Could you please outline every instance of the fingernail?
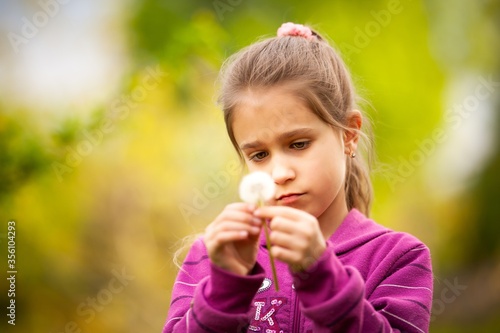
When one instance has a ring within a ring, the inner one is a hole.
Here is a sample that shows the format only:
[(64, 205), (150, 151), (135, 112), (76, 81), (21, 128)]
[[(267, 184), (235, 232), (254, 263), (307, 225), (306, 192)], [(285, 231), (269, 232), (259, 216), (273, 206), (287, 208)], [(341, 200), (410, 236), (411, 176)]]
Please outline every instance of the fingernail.
[(259, 227), (262, 223), (262, 220), (260, 218), (254, 217), (253, 216), (252, 221), (255, 225), (259, 225)]
[(260, 232), (260, 228), (256, 227), (251, 227), (251, 233), (254, 234), (258, 234)]

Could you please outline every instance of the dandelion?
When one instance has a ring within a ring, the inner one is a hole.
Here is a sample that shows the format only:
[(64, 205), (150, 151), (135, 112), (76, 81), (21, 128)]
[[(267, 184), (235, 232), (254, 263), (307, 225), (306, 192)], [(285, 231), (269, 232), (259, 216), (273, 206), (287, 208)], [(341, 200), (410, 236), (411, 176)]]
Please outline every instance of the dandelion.
[(264, 172), (257, 171), (245, 176), (240, 183), (239, 192), (241, 199), (246, 202), (249, 203), (257, 204), (262, 201), (267, 201), (273, 197), (275, 193), (275, 184), (273, 180), (270, 175)]
[[(269, 200), (274, 196), (276, 187), (274, 182), (270, 175), (264, 172), (253, 172), (242, 179), (239, 189), (240, 198), (247, 203), (257, 204), (259, 207), (263, 206), (265, 202)], [(269, 236), (268, 224), (263, 220), (263, 224), (266, 241), (266, 245), (268, 250), (271, 267), (276, 291), (279, 291), (279, 287), (278, 282), (274, 259), (271, 253), (271, 244)]]

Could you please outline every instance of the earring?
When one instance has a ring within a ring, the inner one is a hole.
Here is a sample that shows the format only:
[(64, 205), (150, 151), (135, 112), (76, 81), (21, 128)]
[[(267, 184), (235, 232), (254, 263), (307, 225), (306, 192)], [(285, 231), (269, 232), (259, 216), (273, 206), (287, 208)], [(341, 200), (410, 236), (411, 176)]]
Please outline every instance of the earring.
[(356, 154), (353, 150), (350, 154), (351, 159), (352, 158), (355, 158), (356, 156)]

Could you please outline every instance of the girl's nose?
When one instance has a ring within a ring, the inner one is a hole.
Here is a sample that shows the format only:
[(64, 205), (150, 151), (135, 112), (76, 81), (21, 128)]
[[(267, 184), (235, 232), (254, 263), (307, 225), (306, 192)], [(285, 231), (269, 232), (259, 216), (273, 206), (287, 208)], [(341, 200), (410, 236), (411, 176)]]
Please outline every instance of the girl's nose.
[(271, 175), (276, 184), (280, 185), (286, 183), (286, 182), (295, 178), (295, 173), (291, 166), (290, 166), (286, 164), (282, 161), (274, 164), (272, 170)]

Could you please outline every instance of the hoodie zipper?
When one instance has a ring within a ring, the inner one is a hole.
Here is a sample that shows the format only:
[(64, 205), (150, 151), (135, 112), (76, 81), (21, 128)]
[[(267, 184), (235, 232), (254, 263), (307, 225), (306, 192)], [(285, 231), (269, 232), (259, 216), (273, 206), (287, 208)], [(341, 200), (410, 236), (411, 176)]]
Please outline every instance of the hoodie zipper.
[(294, 300), (294, 306), (293, 319), (292, 332), (295, 333), (300, 333), (300, 318), (299, 303), (297, 295), (297, 293), (292, 284), (292, 289), (295, 295)]

